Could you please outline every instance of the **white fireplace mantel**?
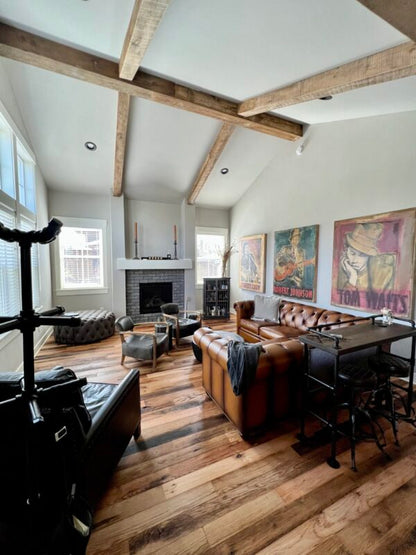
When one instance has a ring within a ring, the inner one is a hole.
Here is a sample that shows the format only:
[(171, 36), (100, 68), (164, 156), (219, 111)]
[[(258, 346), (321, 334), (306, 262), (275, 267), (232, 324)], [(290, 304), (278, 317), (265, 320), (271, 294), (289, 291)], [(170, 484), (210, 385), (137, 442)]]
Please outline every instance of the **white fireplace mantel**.
[(188, 269), (192, 269), (192, 259), (164, 260), (133, 259), (117, 258), (117, 270), (165, 270)]

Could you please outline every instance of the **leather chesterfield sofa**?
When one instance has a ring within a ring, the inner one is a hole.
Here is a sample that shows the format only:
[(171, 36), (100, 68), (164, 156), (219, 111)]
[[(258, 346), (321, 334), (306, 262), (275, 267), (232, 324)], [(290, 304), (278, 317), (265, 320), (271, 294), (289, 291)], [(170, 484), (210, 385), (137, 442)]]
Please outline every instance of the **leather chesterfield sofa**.
[(298, 389), (290, 382), (297, 378), (296, 369), (301, 365), (303, 358), (303, 349), (301, 344), (296, 340), (291, 339), (285, 342), (267, 341), (263, 343), (264, 352), (260, 354), (254, 383), (239, 396), (234, 395), (227, 368), (228, 350), (227, 346), (229, 339), (204, 326), (194, 334), (193, 340), (200, 348), (202, 352), (202, 382), (206, 392), (222, 410), (227, 417), (236, 427), (243, 437), (250, 437), (268, 427), (270, 423), (284, 417), (290, 412), (290, 407), (297, 402), (292, 395)]
[(254, 300), (241, 301), (234, 303), (234, 308), (236, 312), (236, 321), (237, 333), (243, 337), (247, 342), (255, 342), (269, 339), (273, 339), (277, 341), (283, 341), (291, 338), (295, 338), (307, 332), (309, 327), (331, 324), (331, 329), (348, 325), (354, 325), (347, 322), (355, 318), (353, 315), (325, 309), (282, 299), (280, 303), (279, 312), (279, 324), (275, 321), (261, 320), (253, 319), (255, 309)]
[(318, 325), (337, 324), (330, 329), (354, 324), (348, 323), (354, 316), (290, 301), (282, 300), (280, 307), (280, 324), (264, 320), (253, 320), (254, 310), (254, 300), (235, 302), (237, 333), (247, 342), (253, 343), (261, 342), (264, 351), (260, 354), (254, 383), (239, 396), (234, 395), (227, 369), (228, 353), (227, 346), (229, 339), (206, 327), (195, 332), (193, 340), (202, 350), (202, 382), (206, 392), (222, 410), (227, 418), (234, 424), (243, 436), (250, 437), (272, 426), (276, 421), (294, 413), (299, 405), (299, 400), (304, 354), (303, 345), (296, 339), (302, 334), (307, 333), (307, 328)]

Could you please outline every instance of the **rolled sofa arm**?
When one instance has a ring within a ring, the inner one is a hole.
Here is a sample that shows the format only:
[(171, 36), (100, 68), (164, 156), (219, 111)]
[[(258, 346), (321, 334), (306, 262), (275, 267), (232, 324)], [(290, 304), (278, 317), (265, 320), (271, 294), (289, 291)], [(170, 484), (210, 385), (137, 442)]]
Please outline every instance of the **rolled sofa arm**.
[(254, 314), (255, 307), (253, 300), (246, 300), (244, 301), (239, 301), (235, 302), (233, 306), (236, 312), (236, 328), (238, 334), (239, 332), (241, 319), (250, 319)]
[(86, 477), (87, 497), (92, 506), (96, 504), (103, 492), (112, 474), (132, 436), (139, 437), (141, 420), (139, 370), (133, 369), (122, 381), (93, 418), (92, 424), (86, 439), (85, 465)]

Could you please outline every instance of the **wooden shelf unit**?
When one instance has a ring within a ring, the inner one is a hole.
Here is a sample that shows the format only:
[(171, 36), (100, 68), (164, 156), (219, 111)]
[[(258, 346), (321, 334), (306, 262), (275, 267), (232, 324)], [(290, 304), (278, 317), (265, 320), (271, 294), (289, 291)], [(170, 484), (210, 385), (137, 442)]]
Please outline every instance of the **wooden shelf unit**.
[(229, 319), (230, 313), (230, 277), (224, 277), (222, 278), (204, 278), (203, 293), (203, 319)]

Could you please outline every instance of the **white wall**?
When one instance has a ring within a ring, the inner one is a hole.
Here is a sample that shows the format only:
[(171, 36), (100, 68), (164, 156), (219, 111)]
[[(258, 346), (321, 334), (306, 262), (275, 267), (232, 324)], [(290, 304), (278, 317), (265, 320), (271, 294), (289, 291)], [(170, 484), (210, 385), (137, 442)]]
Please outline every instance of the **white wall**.
[(165, 257), (169, 252), (173, 259), (174, 249), (173, 225), (177, 226), (177, 244), (178, 258), (184, 258), (183, 249), (183, 244), (184, 232), (181, 223), (181, 205), (177, 204), (144, 201), (128, 200), (126, 203), (126, 226), (125, 230), (127, 243), (126, 248), (126, 254), (128, 258), (134, 257), (134, 222), (138, 222), (138, 234), (139, 256), (150, 256)]
[(205, 227), (210, 227), (225, 228), (229, 229), (230, 223), (230, 209), (213, 209), (200, 207), (196, 207), (195, 218), (195, 222), (196, 226)]
[[(20, 332), (12, 331), (6, 336), (0, 337), (0, 371), (12, 371), (21, 369), (23, 356), (22, 349), (22, 336)], [(27, 132), (11, 86), (2, 64), (0, 61), (0, 100), (7, 111), (22, 138), (31, 146)], [(41, 288), (40, 293), (40, 299), (43, 310), (53, 307), (51, 293), (49, 245), (39, 245), (39, 267)], [(47, 206), (47, 188), (38, 167), (36, 173), (36, 189), (37, 223), (38, 229), (45, 227), (49, 221)], [(34, 331), (34, 342), (36, 352), (46, 339), (51, 330), (50, 327), (41, 326)]]
[[(416, 206), (416, 153), (414, 144), (416, 125), (416, 111), (398, 114), (312, 126), (307, 134), (303, 156), (295, 155), (296, 146), (288, 142), (283, 145), (281, 155), (276, 157), (232, 210), (231, 217), (231, 239), (238, 239), (244, 235), (267, 233), (266, 282), (266, 294), (272, 294), (273, 280), (273, 251), (274, 231), (287, 229), (292, 227), (319, 224), (319, 250), (316, 306), (330, 308), (331, 272), (334, 221), (349, 218), (374, 214)], [(238, 257), (231, 257), (232, 301), (253, 297), (253, 293), (238, 288)]]

